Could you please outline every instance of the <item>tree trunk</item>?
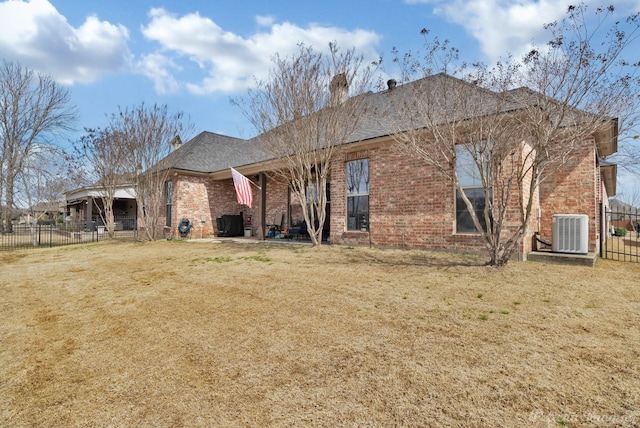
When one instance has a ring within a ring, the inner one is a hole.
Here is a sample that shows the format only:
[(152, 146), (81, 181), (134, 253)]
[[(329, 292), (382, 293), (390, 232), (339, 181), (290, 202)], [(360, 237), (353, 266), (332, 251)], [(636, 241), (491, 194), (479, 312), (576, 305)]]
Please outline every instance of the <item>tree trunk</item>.
[(9, 174), (6, 178), (6, 186), (5, 191), (6, 199), (5, 197), (6, 204), (4, 208), (4, 232), (9, 233), (13, 233), (13, 227), (11, 219), (11, 214), (14, 203), (14, 178)]

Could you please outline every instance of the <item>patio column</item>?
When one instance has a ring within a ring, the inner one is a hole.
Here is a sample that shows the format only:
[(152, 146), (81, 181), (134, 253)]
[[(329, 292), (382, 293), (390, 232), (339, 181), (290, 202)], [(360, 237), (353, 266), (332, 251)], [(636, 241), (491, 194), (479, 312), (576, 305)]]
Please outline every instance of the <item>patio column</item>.
[(86, 221), (87, 224), (92, 221), (93, 203), (94, 205), (93, 198), (94, 197), (89, 197), (87, 202), (86, 217), (87, 217), (85, 221)]
[(258, 228), (258, 235), (259, 239), (264, 240), (265, 238), (266, 212), (266, 192), (267, 184), (266, 175), (263, 171), (259, 174), (260, 198), (260, 212)]

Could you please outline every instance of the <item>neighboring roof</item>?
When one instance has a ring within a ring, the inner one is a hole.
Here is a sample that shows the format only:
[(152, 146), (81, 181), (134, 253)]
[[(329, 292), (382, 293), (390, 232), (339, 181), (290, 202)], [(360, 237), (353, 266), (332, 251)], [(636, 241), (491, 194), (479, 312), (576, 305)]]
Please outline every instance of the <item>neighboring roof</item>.
[[(104, 186), (87, 186), (64, 192), (67, 203), (68, 204), (74, 203), (78, 201), (90, 198), (98, 198), (104, 195)], [(136, 193), (132, 184), (124, 184), (116, 186), (114, 198), (118, 199), (136, 199)]]
[(50, 202), (40, 202), (31, 207), (30, 210), (37, 213), (44, 213), (52, 211), (52, 209), (57, 210), (60, 212), (64, 212), (66, 205), (64, 201), (52, 201)]
[(204, 173), (210, 173), (234, 167), (260, 162), (268, 159), (267, 155), (260, 151), (249, 141), (210, 132), (204, 131), (178, 148), (169, 155), (163, 161), (175, 169)]
[(636, 207), (621, 200), (616, 198), (610, 197), (609, 200), (609, 204), (612, 210), (625, 211), (635, 211), (640, 209)]

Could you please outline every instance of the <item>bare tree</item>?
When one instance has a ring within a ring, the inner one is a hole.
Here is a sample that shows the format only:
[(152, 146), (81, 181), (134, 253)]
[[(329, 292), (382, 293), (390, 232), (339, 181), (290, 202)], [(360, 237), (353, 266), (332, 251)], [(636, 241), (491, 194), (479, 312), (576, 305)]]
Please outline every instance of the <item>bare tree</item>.
[[(540, 184), (573, 159), (583, 146), (594, 138), (615, 139), (617, 132), (634, 126), (638, 112), (636, 64), (627, 62), (623, 57), (632, 41), (638, 37), (638, 15), (631, 16), (625, 21), (628, 28), (626, 33), (617, 22), (607, 29), (604, 24), (614, 11), (612, 7), (595, 10), (596, 27), (591, 29), (587, 24), (588, 13), (585, 5), (568, 7), (566, 19), (545, 26), (552, 38), (544, 47), (532, 47), (523, 58), (509, 57), (490, 68), (477, 64), (470, 65), (459, 61), (459, 50), (435, 38), (427, 42), (425, 57), (417, 58), (410, 54), (395, 60), (401, 63), (405, 82), (416, 76), (429, 78), (405, 85), (409, 95), (396, 104), (398, 114), (391, 120), (394, 137), (403, 150), (426, 161), (454, 185), (459, 202), (464, 205), (476, 231), (480, 233), (492, 265), (505, 265), (526, 234)], [(447, 73), (434, 76), (435, 71)]]
[(617, 198), (623, 201), (633, 207), (637, 209), (640, 207), (640, 188), (634, 187), (629, 189), (625, 192), (619, 195)]
[(37, 73), (16, 63), (4, 61), (0, 65), (0, 159), (2, 170), (0, 181), (0, 193), (4, 198), (4, 206), (1, 229), (11, 231), (12, 226), (9, 213), (14, 205), (14, 193), (17, 177), (35, 145), (49, 145), (53, 143), (53, 139), (62, 133), (70, 130), (76, 119), (75, 107), (71, 105), (69, 93), (66, 89), (60, 86), (48, 75)]
[(16, 202), (24, 206), (29, 215), (28, 225), (30, 229), (32, 244), (37, 246), (36, 233), (36, 227), (42, 212), (49, 213), (55, 225), (59, 222), (59, 211), (63, 209), (64, 191), (68, 184), (68, 180), (65, 173), (64, 155), (60, 150), (50, 146), (37, 145), (33, 147), (29, 156), (24, 162), (22, 168), (18, 174), (15, 191)]
[(144, 104), (130, 108), (120, 109), (118, 113), (110, 115), (107, 130), (110, 143), (124, 149), (125, 156), (126, 171), (132, 172), (130, 180), (134, 187), (135, 195), (138, 207), (138, 218), (142, 223), (145, 236), (150, 240), (154, 240), (160, 231), (159, 219), (165, 205), (164, 192), (171, 165), (167, 164), (166, 157), (172, 150), (176, 137), (183, 138), (192, 132), (192, 125), (186, 122), (183, 113), (169, 113), (167, 105), (158, 105), (148, 106)]
[(113, 206), (117, 191), (121, 185), (133, 184), (135, 169), (131, 166), (129, 148), (124, 144), (126, 140), (109, 130), (97, 129), (85, 129), (86, 134), (79, 139), (74, 145), (75, 153), (81, 161), (82, 166), (76, 169), (77, 180), (87, 185), (98, 186), (101, 204), (97, 206), (101, 218), (110, 237), (115, 235), (115, 222)]
[(299, 45), (299, 50), (289, 58), (281, 58), (278, 54), (273, 57), (274, 66), (267, 80), (257, 82), (257, 89), (249, 91), (247, 98), (234, 100), (259, 133), (260, 149), (280, 162), (274, 173), (290, 185), (291, 191), (299, 202), (313, 245), (320, 245), (326, 214), (326, 188), (332, 162), (341, 146), (361, 124), (365, 98), (363, 94), (368, 91), (371, 83), (372, 67), (364, 64), (363, 57), (357, 55), (353, 49), (341, 53), (335, 43), (330, 43), (328, 57), (307, 46)]

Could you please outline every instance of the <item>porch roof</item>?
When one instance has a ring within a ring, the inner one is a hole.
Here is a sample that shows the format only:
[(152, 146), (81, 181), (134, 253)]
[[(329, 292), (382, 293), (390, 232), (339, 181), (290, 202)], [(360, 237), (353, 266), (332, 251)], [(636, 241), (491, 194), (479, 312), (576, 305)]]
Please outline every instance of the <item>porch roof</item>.
[[(65, 192), (65, 197), (68, 205), (91, 198), (100, 198), (104, 193), (104, 187), (96, 186), (87, 186)], [(115, 199), (135, 199), (136, 195), (135, 191), (131, 185), (118, 186), (115, 192)]]

